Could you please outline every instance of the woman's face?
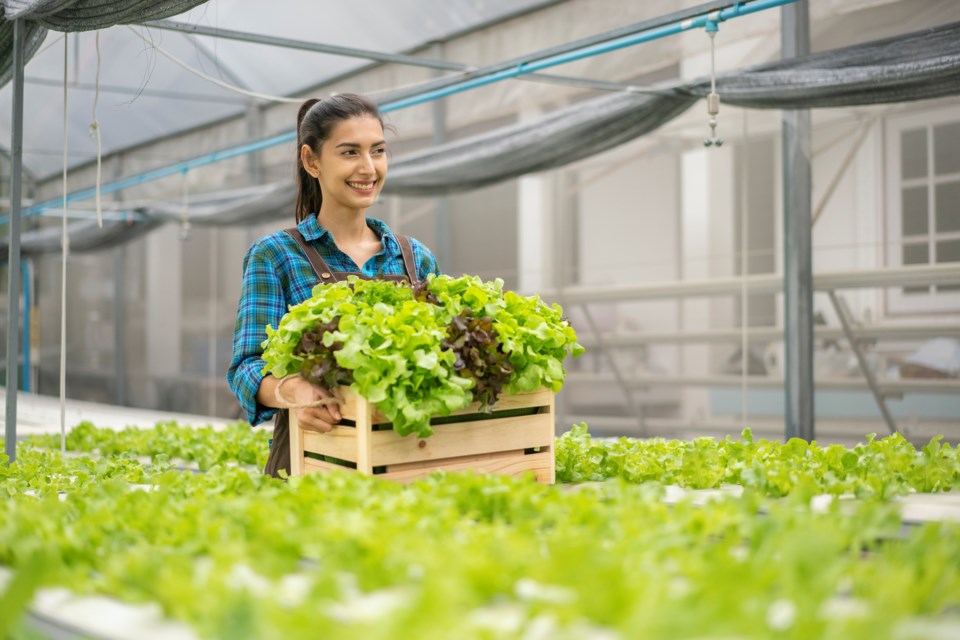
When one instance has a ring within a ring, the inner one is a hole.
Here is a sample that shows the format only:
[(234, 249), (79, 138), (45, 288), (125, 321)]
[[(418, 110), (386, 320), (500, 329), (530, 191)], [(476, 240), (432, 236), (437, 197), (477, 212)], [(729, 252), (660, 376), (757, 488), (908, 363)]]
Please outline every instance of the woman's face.
[(374, 116), (361, 116), (342, 121), (335, 125), (329, 138), (322, 143), (320, 153), (315, 155), (305, 144), (301, 150), (304, 167), (319, 180), (323, 201), (322, 208), (327, 209), (332, 206), (342, 209), (365, 210), (373, 204), (382, 187), (387, 171), (386, 145), (381, 123)]

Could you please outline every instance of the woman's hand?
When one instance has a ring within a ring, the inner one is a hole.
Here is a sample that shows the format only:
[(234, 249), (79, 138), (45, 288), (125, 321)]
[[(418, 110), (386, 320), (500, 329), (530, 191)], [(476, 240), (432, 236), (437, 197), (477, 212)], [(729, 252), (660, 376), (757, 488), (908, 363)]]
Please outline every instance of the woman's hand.
[(342, 418), (338, 404), (334, 402), (316, 407), (292, 408), (297, 406), (308, 405), (320, 400), (333, 399), (333, 394), (321, 387), (313, 384), (298, 375), (287, 378), (281, 381), (271, 375), (267, 375), (263, 379), (257, 394), (257, 401), (266, 406), (278, 408), (288, 408), (296, 413), (298, 425), (302, 428), (323, 433), (329, 432)]

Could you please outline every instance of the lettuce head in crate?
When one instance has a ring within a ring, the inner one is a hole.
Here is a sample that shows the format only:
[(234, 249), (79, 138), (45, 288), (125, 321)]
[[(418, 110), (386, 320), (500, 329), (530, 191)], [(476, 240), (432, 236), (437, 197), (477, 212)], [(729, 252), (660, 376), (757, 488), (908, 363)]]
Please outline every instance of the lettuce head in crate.
[(548, 388), (559, 392), (564, 380), (563, 358), (582, 354), (575, 332), (557, 304), (547, 305), (537, 296), (522, 296), (503, 289), (503, 280), (485, 281), (475, 276), (433, 276), (414, 285), (387, 281), (363, 280), (353, 276), (344, 282), (316, 286), (310, 299), (291, 307), (276, 329), (268, 325), (264, 348), (265, 372), (279, 378), (299, 374), (314, 383), (332, 389), (345, 384), (377, 406), (400, 434), (430, 435), (430, 417), (445, 416), (476, 401), (488, 410), (502, 393), (513, 394)]

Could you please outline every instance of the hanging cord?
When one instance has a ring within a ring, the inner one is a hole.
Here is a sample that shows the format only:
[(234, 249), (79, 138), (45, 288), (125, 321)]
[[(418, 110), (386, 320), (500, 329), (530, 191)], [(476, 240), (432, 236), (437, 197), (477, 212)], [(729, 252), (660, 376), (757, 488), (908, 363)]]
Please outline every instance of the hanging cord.
[(188, 169), (181, 169), (182, 181), (182, 198), (181, 221), (181, 232), (180, 234), (181, 240), (189, 240), (191, 227), (189, 211)]
[(91, 139), (95, 139), (97, 144), (97, 155), (95, 187), (95, 205), (97, 217), (98, 227), (102, 229), (103, 221), (101, 202), (101, 180), (102, 146), (100, 124), (97, 118), (97, 110), (99, 98), (99, 88), (101, 64), (100, 45), (100, 31), (98, 30), (95, 35), (96, 51), (96, 69), (95, 92), (93, 107), (92, 121), (89, 130), (89, 135)]
[(749, 163), (748, 146), (748, 125), (747, 110), (743, 108), (742, 135), (740, 202), (741, 233), (740, 242), (741, 308), (741, 399), (742, 429), (748, 429), (748, 414), (749, 410), (748, 397), (748, 377), (749, 364), (748, 351), (749, 345), (748, 338), (749, 316), (747, 279), (748, 261), (748, 226), (749, 222), (748, 191), (748, 167)]
[(708, 123), (711, 132), (710, 137), (704, 140), (704, 146), (709, 147), (714, 146), (718, 147), (723, 144), (723, 140), (717, 137), (716, 131), (717, 123), (717, 117), (719, 113), (720, 101), (716, 88), (715, 55), (715, 36), (718, 29), (717, 21), (707, 20), (705, 28), (706, 32), (710, 40), (710, 70), (711, 90), (707, 97), (707, 110), (709, 117)]
[(62, 187), (63, 198), (62, 211), (62, 241), (61, 306), (60, 373), (60, 417), (61, 439), (61, 452), (66, 453), (65, 404), (65, 376), (66, 354), (66, 320), (67, 258), (69, 251), (69, 240), (67, 230), (67, 171), (68, 149), (68, 117), (67, 113), (68, 81), (68, 38), (64, 33), (63, 116), (63, 154)]
[(331, 397), (319, 399), (315, 401), (304, 403), (292, 403), (282, 396), (281, 389), (286, 382), (294, 378), (301, 378), (300, 374), (290, 374), (280, 379), (275, 389), (275, 396), (281, 406), (286, 409), (291, 410), (295, 410), (330, 405), (339, 403), (341, 401), (336, 397)]
[(271, 95), (248, 91), (239, 87), (232, 85), (192, 67), (171, 54), (148, 39), (133, 27), (128, 25), (131, 31), (145, 42), (153, 49), (171, 61), (187, 71), (207, 81), (234, 92), (251, 97), (276, 102), (294, 103), (299, 104), (303, 102), (303, 98), (291, 98)]

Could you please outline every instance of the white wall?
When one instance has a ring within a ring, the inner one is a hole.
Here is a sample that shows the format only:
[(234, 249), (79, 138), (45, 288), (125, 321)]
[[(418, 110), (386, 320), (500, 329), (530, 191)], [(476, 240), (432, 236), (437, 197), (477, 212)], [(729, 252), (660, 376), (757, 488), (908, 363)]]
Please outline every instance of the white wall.
[[(644, 282), (670, 282), (681, 276), (678, 258), (679, 232), (679, 163), (675, 153), (665, 152), (628, 160), (637, 147), (648, 143), (635, 143), (616, 153), (597, 157), (591, 167), (579, 171), (579, 187), (575, 196), (579, 220), (578, 252), (580, 264), (580, 285), (624, 284)], [(681, 321), (678, 302), (666, 300), (651, 302), (628, 302), (590, 307), (596, 322), (604, 329), (628, 331), (670, 331)], [(663, 372), (676, 372), (678, 368), (678, 351), (674, 345), (657, 345), (650, 348), (645, 360), (637, 353), (628, 355), (626, 363), (637, 373), (644, 373), (650, 368)]]

